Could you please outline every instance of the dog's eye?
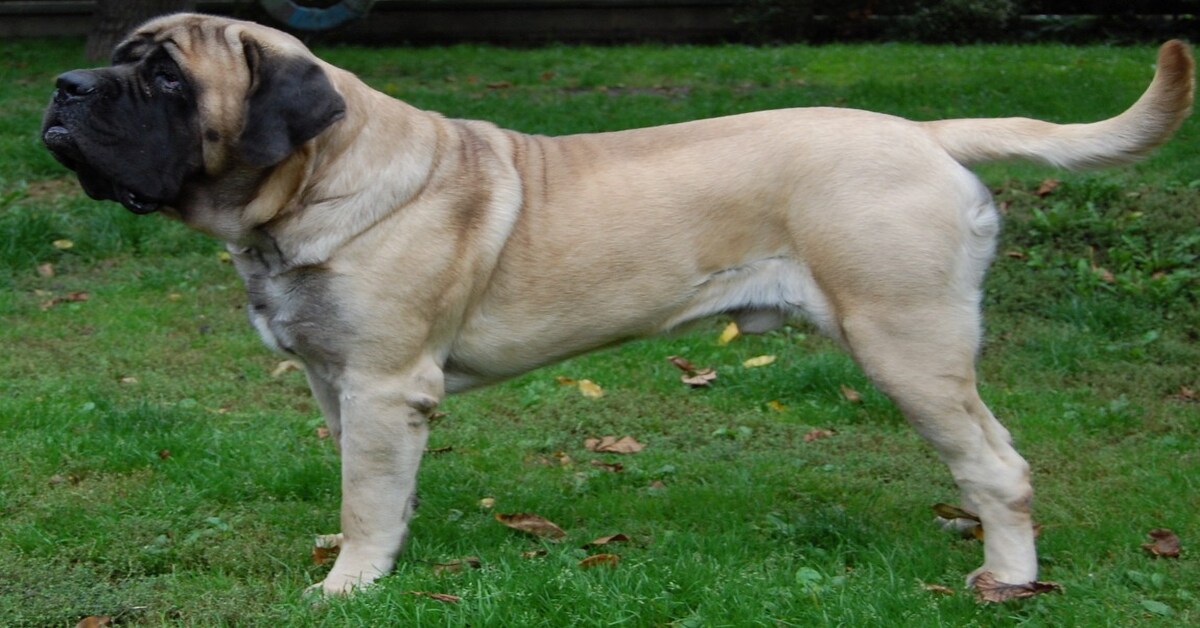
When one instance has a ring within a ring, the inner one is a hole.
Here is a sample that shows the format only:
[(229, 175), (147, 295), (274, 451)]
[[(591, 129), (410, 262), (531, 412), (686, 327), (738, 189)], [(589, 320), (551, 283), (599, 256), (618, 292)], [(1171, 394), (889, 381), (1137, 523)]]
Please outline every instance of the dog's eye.
[(182, 80), (177, 72), (168, 68), (161, 68), (155, 71), (154, 78), (155, 83), (162, 91), (167, 92), (176, 93), (181, 91), (183, 87)]

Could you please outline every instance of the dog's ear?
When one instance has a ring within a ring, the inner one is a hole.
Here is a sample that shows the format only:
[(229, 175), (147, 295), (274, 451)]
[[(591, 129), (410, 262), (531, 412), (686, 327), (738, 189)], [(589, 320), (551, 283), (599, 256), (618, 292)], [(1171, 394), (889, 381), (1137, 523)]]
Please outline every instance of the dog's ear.
[(239, 143), (240, 156), (251, 166), (265, 168), (278, 164), (305, 142), (315, 137), (345, 115), (346, 104), (320, 66), (310, 59), (267, 51), (252, 41), (243, 45), (252, 80), (246, 107), (245, 124)]

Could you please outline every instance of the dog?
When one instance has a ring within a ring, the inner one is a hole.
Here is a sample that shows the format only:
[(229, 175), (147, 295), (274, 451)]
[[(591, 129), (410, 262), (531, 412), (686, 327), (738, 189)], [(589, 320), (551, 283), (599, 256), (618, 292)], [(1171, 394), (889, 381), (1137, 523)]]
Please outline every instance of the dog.
[(339, 595), (390, 572), (407, 534), (430, 417), (444, 395), (493, 383), (577, 354), (722, 313), (757, 332), (804, 318), (840, 343), (948, 465), (967, 507), (979, 514), (986, 529), (983, 564), (966, 579), (981, 592), (1037, 590), (1029, 466), (977, 393), (975, 362), (981, 339), (981, 285), (1002, 223), (989, 192), (967, 166), (1016, 158), (1072, 169), (1107, 167), (1135, 161), (1165, 141), (1191, 112), (1194, 66), (1189, 47), (1175, 40), (1162, 45), (1150, 88), (1126, 112), (1098, 123), (1062, 125), (1022, 118), (916, 121), (839, 107), (766, 111), (628, 131), (549, 137), (520, 134), (480, 121), (448, 119), (386, 96), (317, 57), (294, 37), (261, 25), (214, 16), (179, 14), (151, 20), (115, 48), (112, 66), (61, 74), (41, 130), (44, 143), (93, 198), (115, 200), (137, 214), (160, 213), (224, 241), (247, 288), (250, 320), (269, 347), (303, 362), (310, 387), (341, 450), (341, 552), (318, 590)]

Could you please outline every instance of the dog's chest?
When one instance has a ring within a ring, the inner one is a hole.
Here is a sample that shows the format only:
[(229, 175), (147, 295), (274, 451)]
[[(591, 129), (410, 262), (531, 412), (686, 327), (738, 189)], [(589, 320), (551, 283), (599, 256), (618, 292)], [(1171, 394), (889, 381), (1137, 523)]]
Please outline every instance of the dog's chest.
[(257, 250), (230, 247), (233, 262), (244, 282), (247, 291), (249, 319), (266, 345), (277, 352), (300, 357), (307, 363), (318, 362), (334, 366), (342, 362), (339, 347), (344, 346), (346, 327), (330, 297), (328, 273), (318, 268), (286, 268), (270, 255)]

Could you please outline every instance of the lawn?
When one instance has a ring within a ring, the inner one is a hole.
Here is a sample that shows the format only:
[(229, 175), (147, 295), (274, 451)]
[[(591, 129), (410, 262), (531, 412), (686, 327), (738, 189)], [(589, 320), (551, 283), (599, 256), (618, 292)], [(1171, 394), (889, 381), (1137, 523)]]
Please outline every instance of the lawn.
[[(81, 41), (0, 42), (0, 431), (0, 625), (69, 626), (87, 616), (109, 616), (122, 625), (686, 626), (937, 625), (1181, 625), (1200, 622), (1200, 404), (1200, 122), (1190, 120), (1171, 143), (1142, 164), (1104, 173), (1073, 174), (1020, 165), (990, 166), (980, 172), (1005, 211), (1005, 233), (988, 285), (986, 346), (980, 362), (982, 393), (1033, 465), (1043, 578), (1063, 584), (1063, 592), (1002, 605), (979, 604), (961, 579), (982, 560), (982, 544), (934, 529), (932, 504), (957, 500), (950, 475), (894, 408), (833, 344), (803, 326), (719, 344), (726, 320), (583, 357), (444, 402), (420, 477), (422, 502), (398, 570), (365, 595), (313, 605), (300, 592), (329, 569), (312, 558), (313, 536), (338, 528), (338, 460), (300, 373), (282, 369), (245, 321), (242, 287), (218, 244), (157, 216), (135, 217), (115, 204), (91, 202), (39, 144), (37, 128), (57, 72), (84, 65)], [(545, 134), (621, 129), (767, 108), (813, 105), (853, 106), (917, 118), (1022, 115), (1067, 122), (1107, 118), (1135, 100), (1151, 77), (1154, 48), (863, 45), (777, 48), (713, 47), (322, 49), (318, 53), (415, 106)], [(561, 543), (532, 537), (497, 523), (497, 512), (540, 514), (566, 530)], [(1154, 528), (1170, 528), (1183, 539), (1180, 558), (1155, 558), (1141, 547)], [(625, 455), (588, 451), (586, 438), (631, 435), (646, 448)], [(708, 388), (688, 388), (668, 355), (718, 370)], [(580, 565), (595, 554), (616, 554), (616, 564)], [(626, 539), (584, 548), (592, 539), (617, 534)], [(744, 361), (768, 354), (776, 361), (753, 368)]]

